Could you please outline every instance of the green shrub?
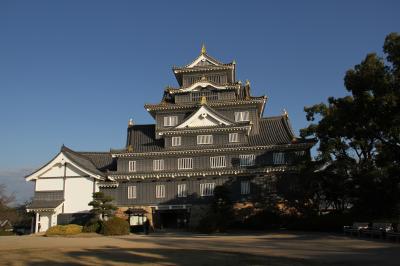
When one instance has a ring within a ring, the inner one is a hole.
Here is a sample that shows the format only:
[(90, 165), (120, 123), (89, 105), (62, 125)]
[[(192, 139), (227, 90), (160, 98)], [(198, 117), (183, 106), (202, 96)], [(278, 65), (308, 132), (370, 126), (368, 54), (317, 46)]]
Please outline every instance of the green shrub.
[(105, 235), (125, 235), (129, 234), (130, 228), (129, 223), (125, 220), (121, 218), (117, 217), (113, 217), (103, 223), (102, 232)]
[(11, 231), (0, 230), (0, 236), (10, 236), (15, 234), (13, 233), (15, 232)]
[(100, 221), (90, 221), (84, 226), (82, 231), (86, 233), (101, 233), (102, 229), (102, 227), (103, 223)]
[(82, 232), (82, 226), (81, 226), (74, 224), (69, 224), (67, 225), (58, 225), (51, 227), (46, 231), (45, 235), (48, 236), (54, 236), (58, 235), (61, 236), (74, 235), (78, 234)]

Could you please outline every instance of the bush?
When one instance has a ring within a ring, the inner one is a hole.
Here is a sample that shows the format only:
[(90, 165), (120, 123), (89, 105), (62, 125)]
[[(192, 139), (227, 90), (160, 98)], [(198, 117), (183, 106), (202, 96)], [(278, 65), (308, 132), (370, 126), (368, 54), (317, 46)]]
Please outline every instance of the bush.
[(114, 217), (104, 222), (101, 230), (104, 235), (125, 235), (129, 234), (130, 230), (130, 228), (129, 223), (125, 220), (121, 218), (117, 217)]
[(61, 236), (74, 235), (78, 234), (82, 232), (82, 226), (81, 226), (74, 224), (69, 224), (67, 225), (58, 225), (51, 227), (46, 231), (45, 235), (48, 236), (54, 236), (59, 235)]
[(15, 234), (13, 233), (15, 232), (11, 231), (0, 230), (0, 236), (10, 236)]
[(104, 224), (100, 221), (91, 221), (87, 223), (86, 223), (82, 231), (86, 233), (101, 233), (103, 225)]

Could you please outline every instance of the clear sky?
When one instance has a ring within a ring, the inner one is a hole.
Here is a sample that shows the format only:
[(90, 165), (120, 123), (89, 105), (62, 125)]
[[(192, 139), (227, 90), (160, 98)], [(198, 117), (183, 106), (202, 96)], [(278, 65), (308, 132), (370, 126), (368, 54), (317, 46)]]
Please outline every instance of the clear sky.
[(171, 70), (172, 65), (185, 65), (198, 56), (202, 42), (206, 44), (208, 54), (224, 62), (237, 61), (237, 79), (251, 81), (253, 95), (268, 95), (265, 116), (279, 115), (286, 108), (296, 132), (307, 125), (302, 107), (325, 101), (328, 96), (343, 96), (346, 92), (342, 83), (345, 72), (364, 58), (367, 53), (375, 51), (382, 55), (382, 43), (389, 32), (400, 31), (400, 1), (168, 1), (2, 1), (0, 3), (0, 183), (6, 183), (10, 191), (15, 191), (19, 200), (28, 199), (32, 194), (32, 186), (25, 184), (23, 176), (51, 159), (64, 144), (75, 150), (103, 151), (124, 146), (128, 119), (133, 118), (136, 123), (153, 123), (152, 118), (142, 106), (146, 103), (156, 103), (160, 101), (164, 89), (167, 85), (178, 86)]

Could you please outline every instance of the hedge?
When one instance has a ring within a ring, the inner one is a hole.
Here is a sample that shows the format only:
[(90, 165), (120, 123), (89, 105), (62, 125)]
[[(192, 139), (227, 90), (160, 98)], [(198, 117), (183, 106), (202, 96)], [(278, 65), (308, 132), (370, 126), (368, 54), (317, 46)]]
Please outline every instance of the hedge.
[(104, 222), (101, 230), (104, 235), (125, 235), (129, 234), (130, 230), (130, 228), (129, 223), (125, 220), (121, 218), (117, 217), (114, 217)]
[(82, 226), (74, 224), (70, 224), (66, 225), (58, 225), (51, 227), (46, 231), (45, 235), (48, 236), (61, 236), (74, 235), (78, 234), (82, 232)]

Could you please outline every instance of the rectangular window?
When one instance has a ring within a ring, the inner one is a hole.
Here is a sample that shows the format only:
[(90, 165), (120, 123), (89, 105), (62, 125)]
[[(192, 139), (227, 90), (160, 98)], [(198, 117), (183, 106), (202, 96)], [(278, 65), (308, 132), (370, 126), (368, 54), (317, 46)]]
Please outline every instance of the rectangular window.
[(274, 152), (273, 155), (273, 163), (276, 164), (285, 164), (285, 154), (282, 152)]
[(128, 168), (129, 172), (136, 172), (136, 161), (129, 161), (129, 163)]
[(167, 116), (165, 117), (164, 118), (164, 126), (176, 126), (178, 123), (178, 117), (176, 116)]
[(215, 183), (204, 183), (200, 184), (200, 196), (212, 196), (214, 193)]
[(255, 156), (254, 154), (251, 154), (247, 155), (239, 155), (240, 162), (240, 166), (254, 166), (255, 164)]
[(249, 111), (242, 111), (240, 112), (235, 112), (235, 122), (249, 121)]
[(241, 181), (241, 195), (246, 195), (250, 194), (250, 181)]
[(197, 144), (212, 144), (213, 142), (213, 135), (198, 135), (197, 138)]
[(179, 136), (177, 137), (172, 137), (172, 146), (181, 146), (181, 137)]
[(178, 161), (178, 169), (193, 169), (193, 159), (191, 158), (179, 158)]
[(164, 161), (163, 159), (159, 159), (157, 160), (153, 160), (153, 170), (156, 171), (160, 171), (164, 170)]
[(239, 134), (237, 133), (229, 133), (229, 141), (230, 143), (239, 142)]
[(186, 184), (178, 184), (178, 191), (177, 196), (180, 197), (187, 197), (187, 193)]
[(136, 191), (136, 186), (128, 186), (128, 199), (136, 199), (137, 196)]
[(217, 156), (213, 157), (210, 157), (210, 167), (213, 168), (222, 168), (226, 167), (226, 160), (225, 156)]
[(165, 185), (156, 185), (156, 198), (165, 198)]

